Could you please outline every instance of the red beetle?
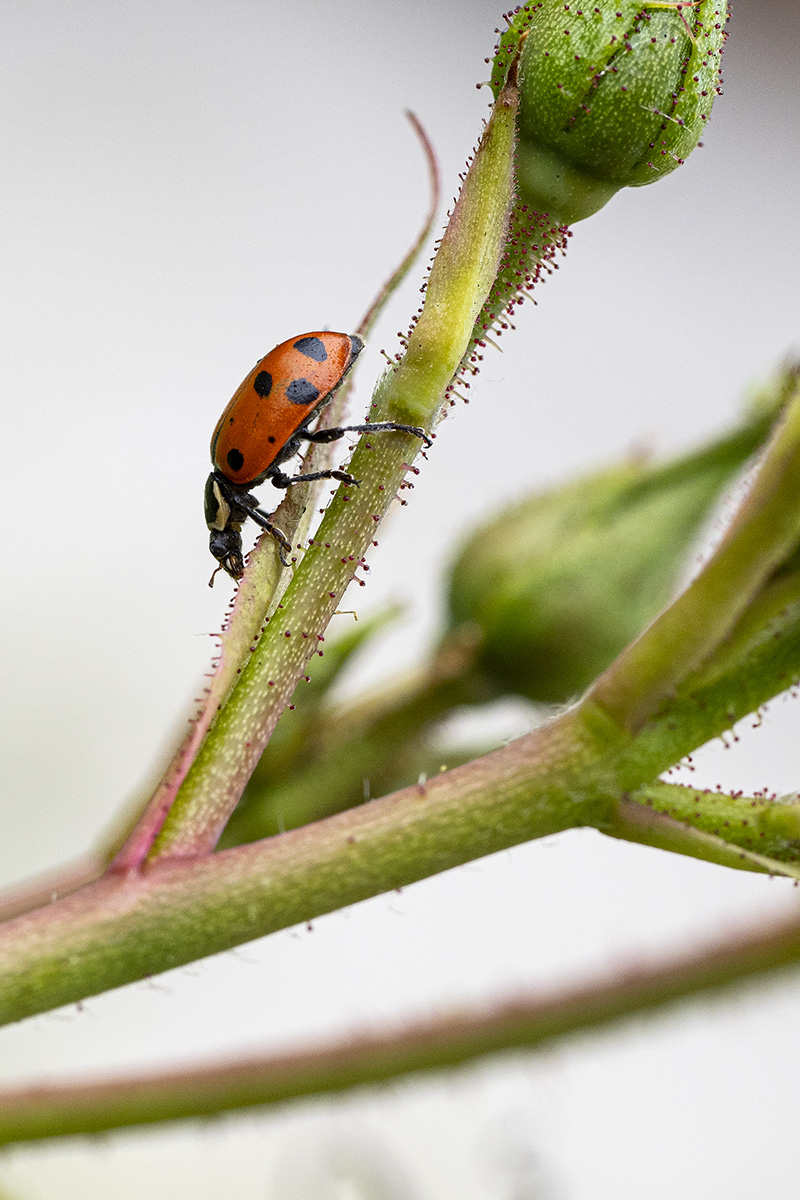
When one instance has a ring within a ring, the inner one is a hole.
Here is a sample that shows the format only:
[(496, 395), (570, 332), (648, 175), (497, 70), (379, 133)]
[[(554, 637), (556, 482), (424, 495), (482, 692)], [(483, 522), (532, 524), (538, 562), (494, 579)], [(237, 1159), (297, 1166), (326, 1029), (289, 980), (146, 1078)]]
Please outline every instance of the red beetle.
[(277, 488), (288, 488), (292, 483), (329, 478), (357, 485), (353, 477), (342, 470), (325, 470), (289, 477), (279, 467), (298, 452), (302, 440), (326, 444), (350, 432), (400, 431), (413, 434), (431, 444), (422, 428), (390, 422), (370, 423), (309, 431), (309, 426), (329, 402), (365, 345), (359, 336), (334, 332), (311, 332), (281, 343), (259, 361), (237, 390), (217, 423), (211, 442), (212, 470), (205, 487), (205, 515), (210, 534), (210, 550), (223, 569), (236, 580), (243, 575), (241, 529), (248, 516), (277, 539), (282, 564), (289, 565), (285, 555), (291, 548), (288, 539), (259, 507), (250, 489), (269, 479)]

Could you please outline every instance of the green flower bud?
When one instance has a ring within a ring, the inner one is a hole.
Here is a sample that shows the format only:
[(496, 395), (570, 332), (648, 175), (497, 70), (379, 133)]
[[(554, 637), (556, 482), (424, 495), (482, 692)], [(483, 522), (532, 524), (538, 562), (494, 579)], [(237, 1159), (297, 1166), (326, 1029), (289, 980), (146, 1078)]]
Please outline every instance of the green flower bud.
[(690, 546), (721, 491), (769, 432), (769, 413), (755, 413), (740, 430), (688, 457), (659, 467), (633, 460), (573, 484), (528, 499), (505, 512), (472, 536), (453, 567), (449, 588), (450, 629), (463, 625), (478, 628), (482, 640), (476, 666), (482, 680), (495, 695), (517, 692), (537, 702), (561, 703), (582, 692), (656, 615), (670, 597)]
[(720, 81), (720, 62), (728, 16), (726, 0), (667, 0), (644, 4), (639, 0), (590, 0), (585, 4), (555, 0), (532, 0), (520, 10), (498, 48), (498, 63), (508, 60), (513, 43), (523, 41), (519, 66), (520, 96), (517, 172), (521, 201), (568, 224), (593, 214), (622, 186), (639, 186), (655, 181), (681, 164), (702, 137)]

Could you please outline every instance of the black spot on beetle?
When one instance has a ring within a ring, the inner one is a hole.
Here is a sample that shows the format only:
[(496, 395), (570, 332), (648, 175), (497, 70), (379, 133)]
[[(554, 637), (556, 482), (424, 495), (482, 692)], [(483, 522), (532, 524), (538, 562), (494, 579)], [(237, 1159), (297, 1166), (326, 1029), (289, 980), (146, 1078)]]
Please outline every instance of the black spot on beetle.
[(319, 390), (309, 381), (303, 378), (299, 378), (292, 381), (286, 388), (286, 395), (288, 400), (294, 404), (303, 405), (310, 405), (316, 402), (319, 396)]
[(297, 350), (305, 356), (318, 363), (326, 362), (328, 355), (323, 342), (318, 337), (302, 337), (293, 344), (293, 348)]
[(267, 440), (269, 444), (273, 444), (276, 442), (276, 438), (274, 436), (270, 435)]
[(227, 453), (226, 460), (229, 467), (235, 472), (240, 471), (244, 464), (244, 456), (240, 450), (236, 448), (233, 448)]
[(253, 388), (260, 397), (268, 397), (272, 388), (273, 380), (271, 374), (266, 371), (260, 371), (253, 381)]

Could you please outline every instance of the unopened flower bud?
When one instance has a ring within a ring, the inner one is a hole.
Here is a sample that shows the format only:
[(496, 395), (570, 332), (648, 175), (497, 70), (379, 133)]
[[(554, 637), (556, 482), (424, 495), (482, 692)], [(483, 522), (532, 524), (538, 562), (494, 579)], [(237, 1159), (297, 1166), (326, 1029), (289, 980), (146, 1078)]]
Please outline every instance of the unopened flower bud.
[(622, 186), (638, 186), (653, 182), (682, 163), (700, 140), (720, 85), (720, 62), (727, 18), (727, 0), (667, 0), (644, 4), (639, 0), (594, 0), (587, 4), (548, 0), (531, 0), (519, 12), (500, 44), (497, 62), (503, 61), (515, 36), (522, 45), (519, 65), (520, 97), (517, 173), (521, 201), (568, 224), (593, 214)]
[(561, 703), (582, 692), (656, 615), (673, 592), (688, 550), (719, 495), (769, 432), (770, 413), (755, 412), (738, 431), (694, 454), (663, 466), (632, 460), (578, 482), (522, 501), (473, 534), (455, 562), (449, 585), (450, 629), (464, 625), (476, 629), (481, 640), (476, 666), (486, 686), (497, 695), (518, 693), (538, 702)]

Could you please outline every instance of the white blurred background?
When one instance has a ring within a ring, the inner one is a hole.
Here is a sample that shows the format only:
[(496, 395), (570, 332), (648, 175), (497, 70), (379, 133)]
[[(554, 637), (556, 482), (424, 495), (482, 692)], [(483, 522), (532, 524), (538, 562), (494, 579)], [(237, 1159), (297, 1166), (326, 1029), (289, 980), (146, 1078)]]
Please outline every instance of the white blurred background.
[[(201, 501), (211, 429), (236, 384), (271, 345), (308, 328), (351, 329), (416, 232), (427, 203), (425, 167), (402, 110), (414, 108), (438, 148), (447, 204), (487, 109), (486, 69), (502, 7), (482, 0), (406, 0), (406, 4), (140, 1), (134, 5), (5, 1), (0, 56), (1, 322), (5, 492), (0, 873), (9, 883), (79, 855), (103, 833), (187, 716), (227, 602), (228, 580), (207, 589), (210, 564)], [(576, 230), (567, 259), (487, 364), (471, 395), (444, 425), (410, 502), (383, 531), (368, 589), (354, 599), (362, 613), (393, 596), (409, 601), (408, 620), (361, 676), (372, 679), (407, 663), (436, 628), (441, 578), (457, 538), (506, 499), (616, 458), (636, 443), (669, 453), (713, 434), (736, 416), (743, 392), (800, 343), (798, 19), (792, 0), (738, 0), (726, 61), (726, 86), (702, 150), (664, 183), (624, 194)], [(339, 1099), (164, 1130), (11, 1150), (0, 1161), (0, 1185), (22, 1198), (338, 1197), (367, 1195), (428, 1200), (739, 1200), (796, 1193), (800, 980), (790, 977), (527, 1056)], [(609, 841), (586, 831), (532, 844), (225, 955), (3, 1031), (1, 1080), (27, 1080), (293, 1043), (580, 975), (748, 922), (791, 901), (791, 886)], [(780, 700), (731, 752), (713, 746), (700, 756), (693, 782), (786, 792), (800, 786), (798, 703)], [(371, 381), (418, 303), (419, 270), (397, 298), (362, 359), (356, 405), (366, 405)], [(345, 1156), (396, 1181), (365, 1192), (328, 1164)]]

